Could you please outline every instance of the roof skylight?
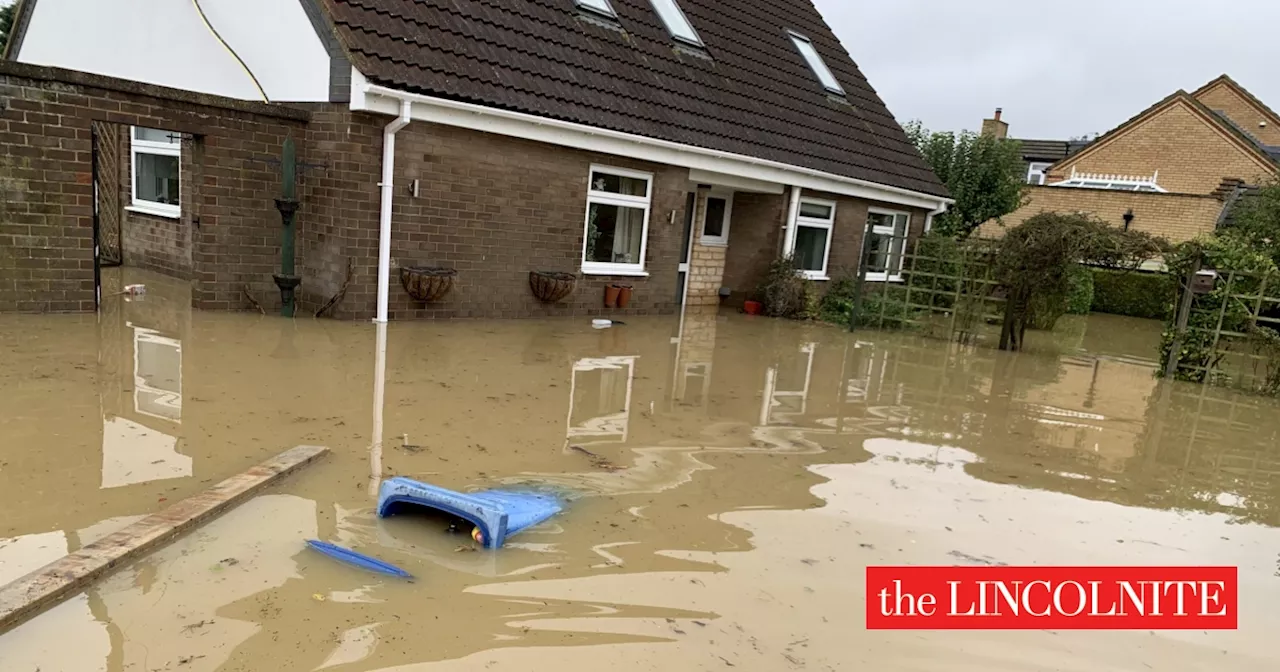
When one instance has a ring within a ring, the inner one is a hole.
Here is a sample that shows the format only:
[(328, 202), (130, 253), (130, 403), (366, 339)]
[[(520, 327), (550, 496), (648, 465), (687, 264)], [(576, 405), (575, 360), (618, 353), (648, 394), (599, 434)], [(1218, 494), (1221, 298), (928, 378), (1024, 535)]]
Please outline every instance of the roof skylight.
[(673, 37), (679, 40), (699, 46), (704, 44), (675, 0), (651, 0), (654, 9)]
[(576, 0), (577, 6), (611, 17), (616, 18), (616, 13), (608, 0)]
[(792, 41), (820, 82), (828, 91), (841, 95), (845, 93), (842, 87), (832, 72), (825, 63), (808, 37), (789, 31)]

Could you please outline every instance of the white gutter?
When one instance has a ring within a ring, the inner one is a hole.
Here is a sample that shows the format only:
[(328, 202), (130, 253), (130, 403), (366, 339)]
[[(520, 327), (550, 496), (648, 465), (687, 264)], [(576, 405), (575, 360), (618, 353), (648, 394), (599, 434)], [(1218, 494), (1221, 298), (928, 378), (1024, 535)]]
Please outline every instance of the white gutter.
[(908, 206), (929, 209), (952, 203), (951, 199), (759, 158), (662, 140), (497, 108), (421, 95), (370, 83), (353, 67), (350, 109), (395, 115), (398, 102), (413, 101), (415, 120), (465, 128), (699, 170), (722, 173), (738, 177)]
[(390, 122), (384, 129), (382, 167), (380, 217), (379, 258), (377, 285), (377, 312), (374, 322), (387, 323), (390, 271), (391, 223), (393, 196), (393, 184), (395, 140), (396, 133), (411, 121), (412, 103), (408, 100), (401, 100), (400, 116)]

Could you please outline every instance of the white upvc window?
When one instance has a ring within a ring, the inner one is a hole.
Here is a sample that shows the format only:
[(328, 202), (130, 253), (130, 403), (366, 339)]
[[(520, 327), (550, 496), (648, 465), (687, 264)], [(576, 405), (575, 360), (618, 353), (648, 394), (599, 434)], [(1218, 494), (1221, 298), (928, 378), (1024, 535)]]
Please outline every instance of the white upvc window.
[(832, 233), (836, 211), (836, 203), (832, 201), (802, 198), (799, 204), (795, 229), (792, 253), (797, 266), (807, 278), (815, 280), (826, 280)]
[(577, 6), (587, 9), (606, 16), (616, 18), (616, 12), (612, 7), (609, 0), (576, 0)]
[(868, 225), (869, 231), (864, 245), (863, 256), (867, 264), (866, 278), (872, 281), (893, 282), (900, 281), (904, 258), (903, 254), (909, 229), (910, 213), (870, 207), (868, 215)]
[(698, 46), (703, 46), (702, 41), (688, 19), (675, 0), (650, 0), (660, 19), (674, 38)]
[(708, 195), (706, 203), (706, 212), (701, 235), (701, 244), (711, 246), (727, 246), (732, 213), (733, 191), (726, 189), (712, 189)]
[(131, 157), (132, 187), (131, 210), (162, 216), (176, 218), (180, 216), (180, 171), (181, 135), (168, 131), (138, 127), (131, 127)]
[(844, 90), (816, 49), (809, 38), (793, 31), (788, 31), (790, 37), (798, 50), (825, 89), (833, 93), (844, 95)]
[(590, 170), (583, 249), (582, 273), (590, 275), (617, 275), (646, 276), (644, 265), (652, 190), (652, 174), (612, 167), (593, 165)]
[(1053, 164), (1044, 162), (1031, 162), (1029, 166), (1026, 183), (1033, 185), (1044, 185), (1046, 178), (1046, 170)]

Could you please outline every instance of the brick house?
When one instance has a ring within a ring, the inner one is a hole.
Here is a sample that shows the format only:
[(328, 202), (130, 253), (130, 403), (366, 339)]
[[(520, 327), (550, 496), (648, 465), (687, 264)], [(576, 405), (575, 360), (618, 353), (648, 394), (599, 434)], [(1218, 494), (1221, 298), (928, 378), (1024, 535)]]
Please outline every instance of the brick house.
[[(317, 307), (346, 288), (333, 314), (344, 318), (511, 317), (600, 313), (604, 286), (623, 282), (635, 287), (628, 314), (670, 313), (680, 304), (742, 303), (774, 257), (793, 253), (809, 277), (820, 282), (857, 265), (867, 230), (871, 279), (893, 280), (900, 270), (903, 240), (922, 233), (951, 200), (809, 0), (762, 3), (746, 0), (260, 0), (249, 13), (227, 4), (132, 1), (133, 11), (93, 0), (22, 0), (0, 76), (5, 105), (0, 114), (0, 248), (0, 311), (93, 310), (100, 261), (121, 261), (192, 281), (196, 308), (244, 309), (250, 295), (269, 305), (278, 294), (271, 277), (280, 264), (280, 145), (292, 137), (300, 162), (297, 258), (301, 309)], [(398, 269), (412, 264), (455, 268), (458, 283), (442, 301), (422, 305), (395, 287)], [(578, 274), (575, 294), (559, 304), (541, 304), (529, 291), (528, 274), (536, 269)], [(166, 29), (120, 41), (140, 13)]]
[[(1003, 226), (1014, 226), (1043, 211), (1075, 211), (1091, 213), (1110, 223), (1156, 234), (1177, 243), (1214, 230), (1245, 185), (1255, 185), (1280, 175), (1280, 116), (1225, 74), (1193, 92), (1178, 91), (1090, 142), (1021, 140), (1030, 188), (1027, 205), (1003, 218)], [(984, 123), (984, 132), (1007, 138), (1008, 129), (999, 112)], [(1000, 235), (1000, 225), (989, 221), (981, 230), (984, 235)]]

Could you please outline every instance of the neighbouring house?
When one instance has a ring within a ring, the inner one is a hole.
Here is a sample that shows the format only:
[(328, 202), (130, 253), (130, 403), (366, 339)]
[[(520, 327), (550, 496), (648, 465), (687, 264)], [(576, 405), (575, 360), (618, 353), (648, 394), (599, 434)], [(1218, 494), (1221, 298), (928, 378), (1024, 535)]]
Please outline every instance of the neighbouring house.
[[(1000, 235), (1003, 227), (1015, 226), (1041, 211), (1087, 212), (1117, 226), (1150, 232), (1177, 243), (1214, 230), (1247, 187), (1280, 176), (1280, 116), (1225, 74), (1193, 92), (1178, 91), (1090, 142), (1020, 140), (1027, 165), (1028, 199), (1026, 205), (1002, 219), (1002, 223), (989, 222), (981, 227), (981, 235)], [(998, 109), (995, 117), (984, 122), (984, 133), (1007, 138), (1008, 126)]]
[[(819, 282), (857, 266), (867, 230), (871, 280), (895, 280), (902, 268), (902, 240), (922, 234), (950, 202), (946, 191), (809, 0), (415, 0), (117, 0), (22, 0), (0, 72), (0, 242), (0, 311), (93, 310), (102, 263), (137, 265), (192, 281), (192, 305), (215, 310), (279, 302), (272, 274), (281, 271), (281, 145), (291, 137), (298, 156), (297, 269), (300, 307), (307, 311), (341, 295), (332, 313), (340, 317), (510, 317), (599, 313), (609, 283), (635, 286), (627, 314), (667, 313), (681, 305), (743, 302), (776, 256), (794, 254), (807, 276)], [(395, 286), (400, 268), (421, 265), (457, 269), (455, 288), (439, 302), (421, 304)], [(530, 271), (568, 272), (579, 276), (574, 294), (558, 304), (542, 304), (529, 292)]]

